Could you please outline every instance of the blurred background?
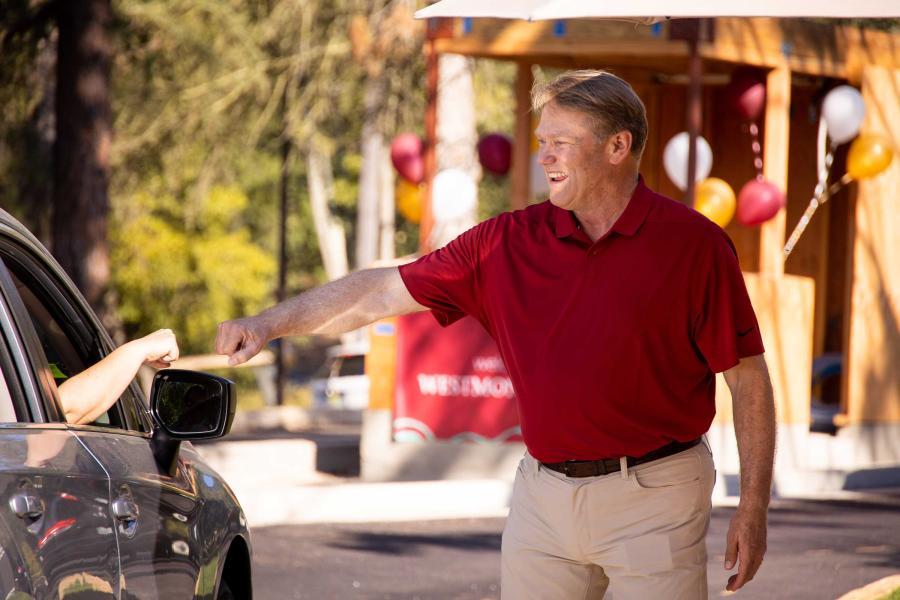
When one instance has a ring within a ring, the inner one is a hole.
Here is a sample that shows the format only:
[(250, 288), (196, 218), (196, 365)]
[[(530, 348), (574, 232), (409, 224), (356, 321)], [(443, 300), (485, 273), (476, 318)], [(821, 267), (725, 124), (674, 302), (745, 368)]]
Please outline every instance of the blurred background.
[[(402, 132), (422, 135), (425, 98), (423, 51), (424, 23), (413, 21), (414, 2), (312, 1), (103, 1), (73, 2), (2, 0), (0, 22), (0, 205), (18, 217), (53, 251), (119, 342), (166, 326), (176, 331), (183, 355), (210, 354), (218, 322), (271, 306), (279, 292), (279, 222), (286, 215), (283, 294), (289, 296), (327, 280), (326, 260), (338, 265), (336, 273), (414, 252), (419, 246), (418, 224), (394, 212), (394, 177), (387, 157), (389, 141)], [(474, 59), (465, 66), (479, 107), (475, 124), (479, 131), (512, 132), (513, 116), (509, 109), (514, 64)], [(338, 341), (295, 339), (285, 349), (289, 378), (283, 402), (307, 406), (312, 399), (306, 381), (326, 363), (325, 349)], [(478, 181), (479, 217), (484, 218), (507, 208), (506, 179), (486, 175)], [(368, 184), (370, 196), (388, 195), (390, 217), (365, 213), (381, 231), (379, 240), (360, 234), (358, 199)], [(265, 402), (252, 374), (229, 373), (241, 384), (240, 407), (259, 407)], [(325, 209), (317, 230), (316, 205)]]

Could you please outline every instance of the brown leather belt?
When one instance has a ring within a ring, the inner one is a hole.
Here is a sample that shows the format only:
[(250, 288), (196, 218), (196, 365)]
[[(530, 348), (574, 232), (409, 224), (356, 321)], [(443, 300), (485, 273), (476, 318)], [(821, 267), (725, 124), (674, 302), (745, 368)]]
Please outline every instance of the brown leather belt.
[[(599, 476), (617, 472), (621, 470), (620, 459), (614, 458), (612, 459), (588, 460), (573, 460), (555, 463), (541, 463), (542, 466), (574, 478)], [(627, 457), (627, 465), (630, 467), (667, 457), (691, 448), (700, 443), (702, 439), (698, 438), (693, 440), (685, 442), (674, 441), (661, 447), (651, 451), (639, 457)]]

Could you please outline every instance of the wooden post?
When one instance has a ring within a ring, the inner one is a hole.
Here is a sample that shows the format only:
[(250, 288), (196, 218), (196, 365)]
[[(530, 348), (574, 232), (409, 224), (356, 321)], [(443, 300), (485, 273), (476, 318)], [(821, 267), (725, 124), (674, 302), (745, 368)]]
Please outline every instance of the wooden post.
[[(871, 430), (866, 439), (871, 444), (873, 461), (889, 459), (896, 466), (898, 453), (895, 445), (882, 443), (877, 438), (896, 440), (894, 433), (900, 425), (900, 378), (896, 369), (900, 364), (900, 228), (896, 191), (900, 186), (900, 161), (896, 156), (888, 169), (875, 177), (856, 182), (856, 199), (851, 205), (851, 232), (848, 245), (848, 298), (845, 305), (844, 320), (848, 328), (845, 337), (845, 360), (843, 373), (847, 413), (851, 423), (871, 427), (889, 427), (893, 429)], [(861, 92), (868, 111), (861, 132), (884, 135), (895, 148), (900, 144), (900, 106), (897, 101), (897, 91), (900, 87), (900, 69), (866, 65), (863, 69)]]
[(433, 183), (437, 168), (436, 152), (437, 140), (437, 108), (439, 69), (438, 56), (433, 37), (429, 37), (425, 42), (426, 64), (426, 100), (425, 119), (424, 180), (425, 188), (422, 200), (423, 204), (420, 225), (419, 247), (422, 255), (432, 250), (430, 240), (433, 227), (433, 220), (431, 204)]
[(689, 81), (686, 113), (687, 119), (687, 129), (689, 137), (687, 176), (684, 201), (687, 205), (693, 207), (695, 198), (697, 159), (697, 138), (699, 137), (702, 125), (702, 59), (699, 53), (699, 22), (697, 27), (688, 43), (690, 48), (689, 65)]
[[(770, 71), (767, 78), (763, 166), (764, 178), (787, 194), (790, 131), (791, 72), (786, 63)], [(786, 216), (786, 208), (783, 208), (771, 219), (761, 226), (760, 239), (760, 257), (759, 264), (760, 272), (780, 275), (784, 274), (784, 258), (783, 249), (785, 242)]]
[(525, 208), (529, 204), (530, 196), (531, 140), (532, 132), (531, 89), (533, 85), (533, 76), (530, 62), (519, 62), (517, 66), (517, 75), (515, 87), (516, 108), (515, 119), (515, 135), (513, 145), (513, 151), (511, 175), (511, 192), (510, 203), (513, 210)]

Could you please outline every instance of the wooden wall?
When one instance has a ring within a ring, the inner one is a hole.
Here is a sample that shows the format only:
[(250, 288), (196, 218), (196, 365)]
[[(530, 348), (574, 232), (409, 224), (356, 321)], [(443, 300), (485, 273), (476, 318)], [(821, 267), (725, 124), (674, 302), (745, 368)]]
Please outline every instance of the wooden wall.
[[(714, 162), (709, 176), (721, 178), (730, 184), (737, 195), (742, 186), (755, 176), (750, 135), (745, 124), (741, 123), (729, 110), (725, 110), (724, 86), (708, 86), (704, 89), (703, 106), (703, 125), (701, 133), (711, 146)], [(685, 130), (686, 87), (682, 85), (650, 83), (634, 85), (647, 108), (649, 127), (648, 143), (642, 161), (641, 170), (648, 185), (660, 193), (680, 201), (684, 194), (668, 179), (663, 166), (663, 152), (666, 144), (674, 135)], [(726, 230), (736, 247), (743, 271), (756, 272), (759, 268), (759, 254), (760, 232), (759, 227), (745, 227), (732, 220)], [(760, 140), (764, 133), (763, 125), (760, 121)]]
[(900, 69), (889, 70), (881, 67), (869, 67), (864, 70), (862, 90), (867, 109), (863, 131), (881, 134), (892, 140), (896, 153), (891, 167), (878, 177), (858, 183), (854, 217), (855, 233), (851, 246), (853, 269), (851, 296), (851, 313), (847, 329), (848, 353), (847, 375), (845, 380), (849, 422), (854, 423), (879, 422), (900, 422), (900, 157), (896, 156), (900, 143)]
[[(813, 325), (814, 284), (811, 278), (798, 276), (745, 273), (745, 280), (759, 323), (766, 351), (765, 356), (773, 386), (778, 422), (782, 424), (805, 424), (810, 422), (810, 401)], [(733, 420), (730, 391), (719, 376), (716, 397), (718, 422), (729, 422)]]
[[(656, 28), (608, 20), (575, 19), (565, 20), (561, 26), (555, 21), (527, 21), (479, 18), (471, 20), (469, 29), (464, 28), (462, 19), (455, 19), (447, 30), (449, 36), (436, 40), (437, 51), (491, 58), (525, 60), (542, 64), (556, 64), (570, 68), (575, 63), (602, 57), (610, 64), (654, 69), (661, 72), (686, 73), (688, 51), (685, 42), (669, 39), (670, 22), (660, 23)], [(739, 18), (716, 18), (713, 25), (715, 33), (713, 41), (701, 43), (699, 50), (705, 60), (770, 67), (786, 66), (793, 72), (846, 79), (858, 84), (865, 64), (876, 64), (891, 68), (900, 68), (900, 37), (889, 33), (813, 19)]]

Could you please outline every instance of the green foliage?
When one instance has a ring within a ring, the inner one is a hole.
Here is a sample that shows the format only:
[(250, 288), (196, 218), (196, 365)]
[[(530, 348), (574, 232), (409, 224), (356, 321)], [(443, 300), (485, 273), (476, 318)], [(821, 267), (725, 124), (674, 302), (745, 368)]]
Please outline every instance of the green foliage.
[(900, 587), (898, 587), (888, 594), (883, 597), (882, 600), (900, 600)]
[[(517, 66), (512, 62), (481, 59), (475, 61), (473, 80), (476, 106), (478, 107), (476, 127), (480, 136), (492, 133), (502, 133), (512, 138), (514, 134), (515, 122), (515, 99), (514, 94)], [(510, 174), (499, 178), (485, 171), (478, 187), (479, 204), (478, 209), (478, 221), (485, 220), (509, 209), (510, 185)]]
[[(424, 96), (423, 23), (411, 20), (415, 2), (404, 0), (270, 0), (264, 3), (235, 0), (113, 0), (115, 49), (111, 82), (114, 125), (110, 180), (112, 277), (127, 335), (134, 336), (165, 326), (176, 330), (184, 353), (208, 352), (218, 321), (256, 311), (274, 301), (283, 144), (290, 141), (287, 184), (289, 215), (287, 225), (288, 293), (297, 293), (325, 279), (306, 190), (306, 154), (311, 147), (330, 158), (333, 172), (331, 210), (346, 230), (349, 247), (354, 244), (366, 82), (377, 81), (382, 99), (373, 108), (377, 128), (387, 141), (405, 130), (423, 135)], [(46, 195), (50, 185), (53, 93), (54, 25), (51, 0), (7, 0), (0, 14), (0, 36), (9, 42), (0, 53), (0, 204), (24, 219), (35, 230), (47, 232), (48, 205), (35, 202)], [(511, 85), (516, 68), (504, 62), (480, 61), (476, 74), (480, 131), (512, 131)], [(508, 180), (488, 177), (481, 184), (483, 217), (506, 208)], [(397, 216), (396, 254), (409, 254), (418, 247), (419, 228)]]
[(484, 59), (477, 59), (474, 64), (473, 83), (475, 94), (475, 103), (478, 108), (476, 128), (481, 135), (495, 132), (513, 136), (515, 126), (515, 86), (517, 66), (515, 62)]
[(127, 209), (116, 210), (111, 242), (111, 258), (114, 265), (113, 282), (120, 295), (120, 315), (130, 335), (163, 327), (173, 328), (177, 335), (183, 353), (210, 352), (218, 322), (237, 315), (257, 311), (270, 301), (276, 261), (255, 243), (241, 220), (248, 207), (248, 198), (238, 188), (215, 186), (199, 205), (193, 219), (185, 218), (186, 206), (170, 196), (156, 197), (140, 193), (130, 197)]
[[(291, 141), (287, 187), (290, 211), (287, 224), (288, 294), (322, 282), (324, 276), (306, 188), (305, 155), (311, 145), (332, 158), (334, 172), (332, 212), (341, 220), (352, 244), (360, 160), (361, 106), (366, 73), (363, 66), (350, 59), (349, 24), (354, 14), (378, 14), (384, 6), (355, 0), (275, 0), (267, 3), (202, 0), (120, 0), (114, 86), (116, 125), (111, 201), (117, 218), (112, 222), (114, 282), (122, 302), (121, 314), (131, 333), (166, 325), (176, 330), (186, 352), (208, 351), (218, 321), (256, 311), (274, 300), (283, 143)], [(388, 61), (391, 84), (408, 95), (424, 97), (410, 80), (422, 71), (404, 67), (405, 62), (422, 63), (417, 45), (414, 56)], [(384, 108), (385, 122), (397, 126), (421, 119), (421, 104), (394, 100), (396, 105)]]

